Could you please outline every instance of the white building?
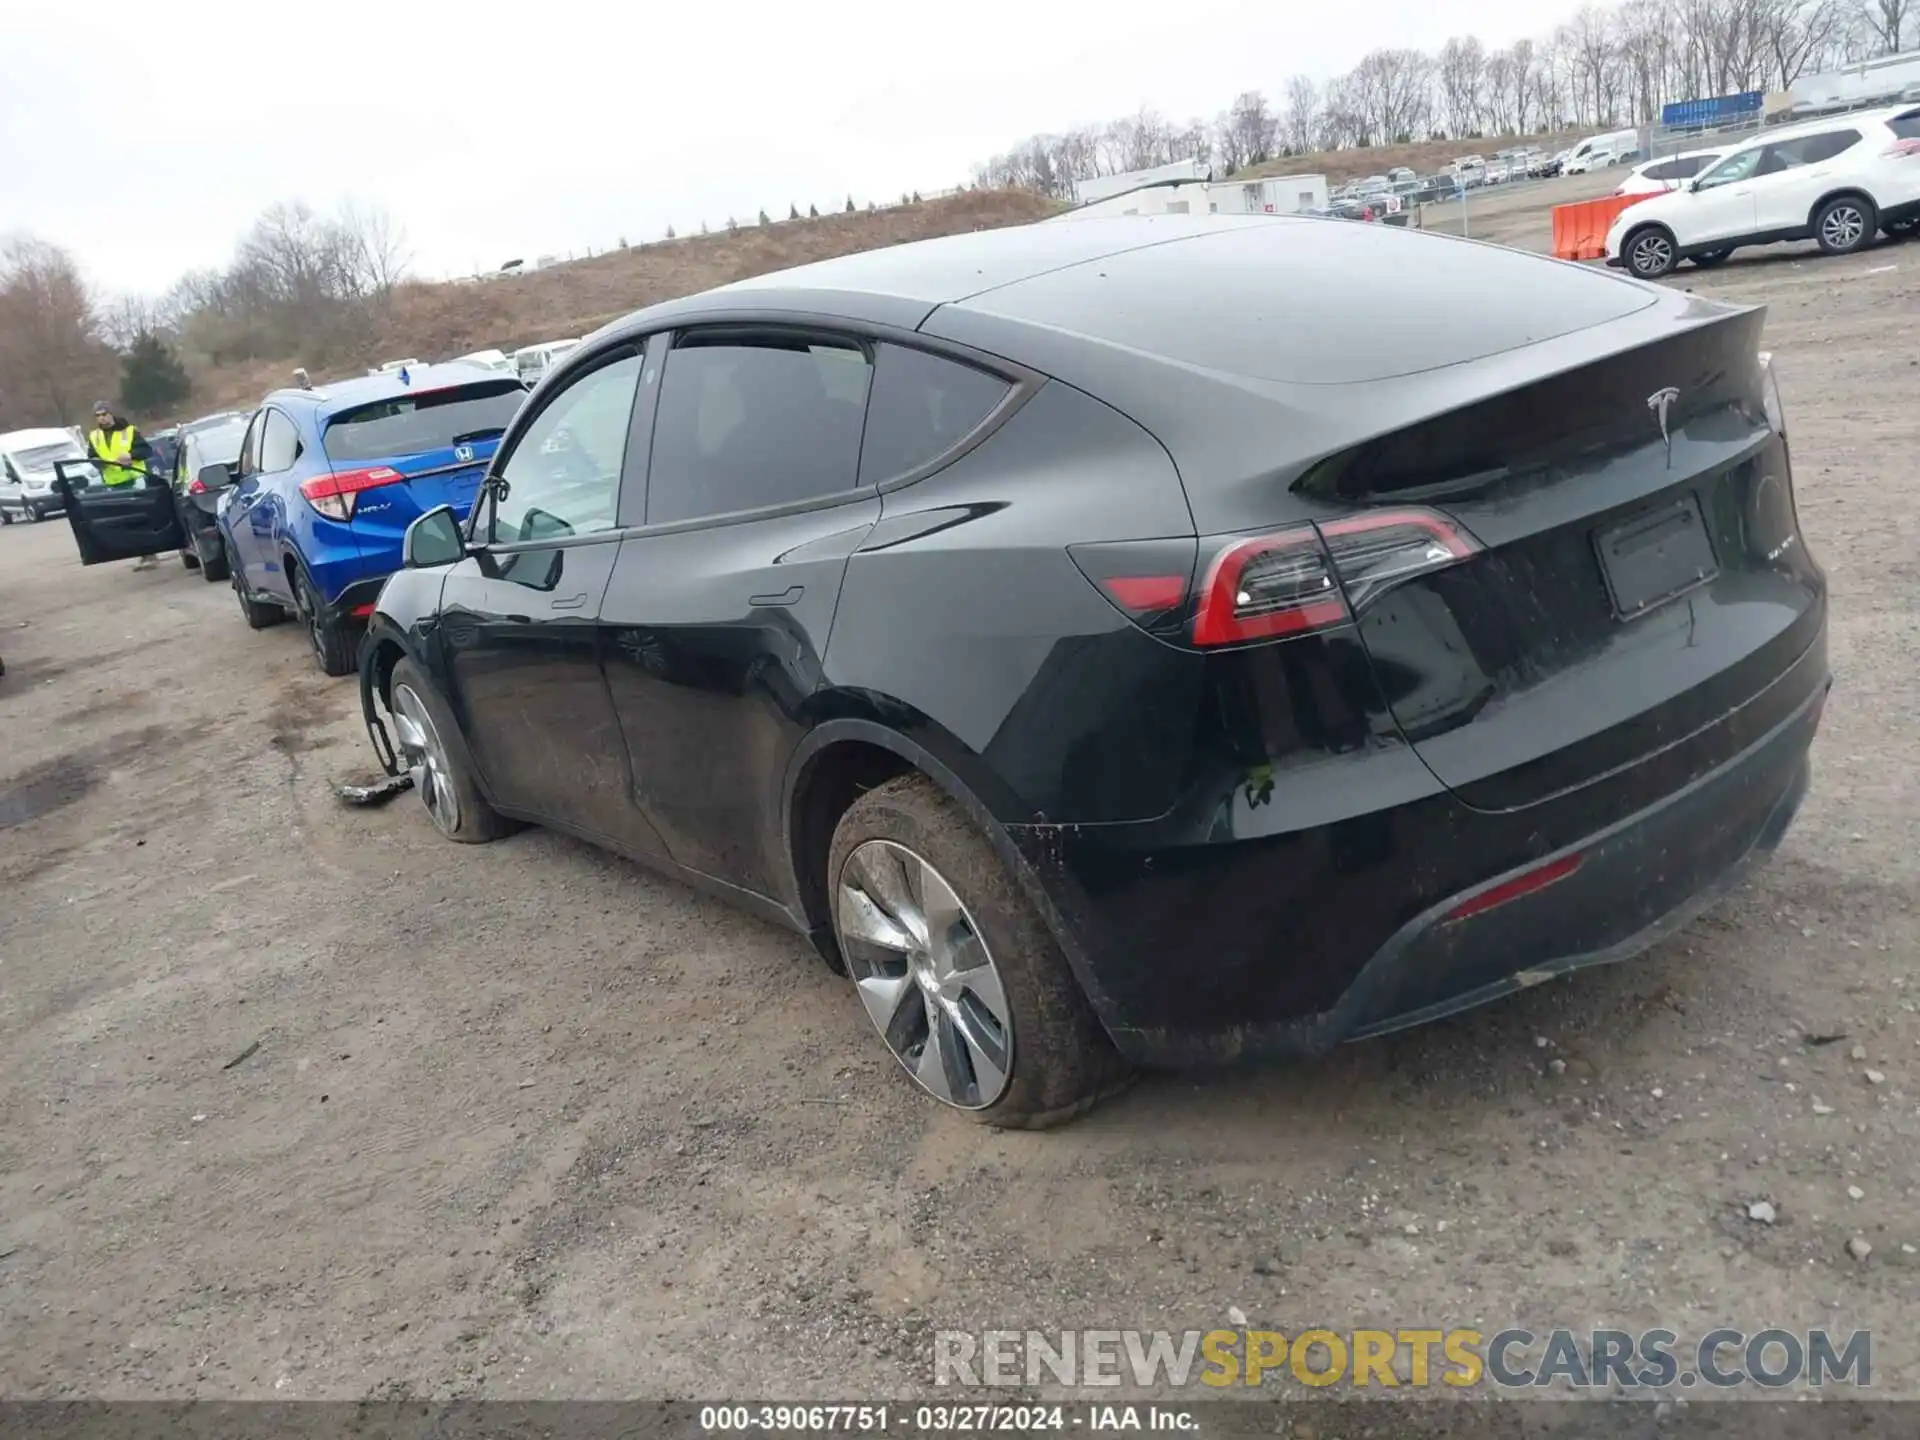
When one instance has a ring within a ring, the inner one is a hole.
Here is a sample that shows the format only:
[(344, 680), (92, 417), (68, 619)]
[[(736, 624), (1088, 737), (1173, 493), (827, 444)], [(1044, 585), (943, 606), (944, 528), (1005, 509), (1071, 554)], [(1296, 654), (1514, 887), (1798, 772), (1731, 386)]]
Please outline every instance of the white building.
[(1244, 181), (1232, 180), (1214, 183), (1209, 187), (1212, 211), (1222, 214), (1263, 213), (1287, 214), (1327, 208), (1329, 201), (1327, 178), (1319, 173), (1263, 177)]
[(1328, 189), (1324, 175), (1294, 175), (1242, 181), (1211, 182), (1205, 179), (1177, 178), (1151, 182), (1086, 202), (1056, 218), (1067, 220), (1129, 215), (1199, 214), (1288, 214), (1327, 207)]
[(1150, 185), (1208, 179), (1212, 172), (1196, 157), (1165, 165), (1076, 181), (1074, 197), (1076, 205), (1085, 205)]

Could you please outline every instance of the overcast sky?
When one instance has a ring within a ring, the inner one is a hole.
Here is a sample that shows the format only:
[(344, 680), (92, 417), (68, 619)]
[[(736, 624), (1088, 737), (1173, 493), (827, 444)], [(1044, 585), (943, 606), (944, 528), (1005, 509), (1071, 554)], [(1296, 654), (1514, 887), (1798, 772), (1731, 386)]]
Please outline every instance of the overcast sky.
[(1289, 74), (1334, 75), (1383, 43), (1434, 49), (1450, 34), (1477, 31), (1490, 46), (1546, 31), (1574, 5), (1498, 0), (1388, 0), (1326, 5), (1314, 0), (964, 0), (687, 0), (671, 4), (568, 0), (255, 0), (0, 1), (0, 234), (24, 230), (72, 249), (102, 291), (159, 293), (186, 269), (224, 263), (254, 215), (273, 200), (300, 199), (323, 211), (350, 197), (383, 205), (405, 225), (416, 273), (435, 278), (537, 256), (643, 239), (807, 204), (833, 205), (964, 183), (974, 163), (1031, 133), (1117, 117), (1147, 104), (1174, 118), (1211, 117), (1247, 87), (1278, 97)]

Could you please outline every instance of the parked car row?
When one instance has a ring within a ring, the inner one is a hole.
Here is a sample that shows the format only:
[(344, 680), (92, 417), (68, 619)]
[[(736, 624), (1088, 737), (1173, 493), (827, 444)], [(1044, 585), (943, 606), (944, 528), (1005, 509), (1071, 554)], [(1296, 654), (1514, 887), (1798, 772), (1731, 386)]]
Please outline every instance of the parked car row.
[(467, 509), (499, 437), (527, 393), (519, 378), (462, 362), (435, 366), (409, 362), (338, 384), (276, 391), (255, 412), (208, 416), (181, 428), (170, 469), (155, 462), (129, 485), (101, 485), (95, 465), (76, 447), (54, 460), (55, 483), (85, 565), (177, 551), (186, 567), (233, 586), (245, 623), (257, 630), (289, 618), (299, 619), (321, 669), (332, 676), (350, 674), (363, 624), (381, 584), (399, 566), (402, 536), (412, 519), (445, 503)]
[(1848, 113), (1768, 131), (1725, 151), (1680, 187), (1631, 204), (1612, 224), (1605, 242), (1606, 262), (1647, 280), (1661, 277), (1685, 260), (1704, 267), (1722, 262), (1741, 247), (1813, 238), (1828, 255), (1861, 250), (1879, 234), (1902, 236), (1920, 227), (1920, 107), (1907, 105)]

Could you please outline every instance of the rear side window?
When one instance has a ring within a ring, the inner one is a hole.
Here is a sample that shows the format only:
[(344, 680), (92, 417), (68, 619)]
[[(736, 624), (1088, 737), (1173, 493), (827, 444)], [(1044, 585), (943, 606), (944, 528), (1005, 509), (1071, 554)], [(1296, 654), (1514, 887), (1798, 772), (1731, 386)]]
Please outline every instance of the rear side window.
[(257, 412), (247, 427), (240, 454), (238, 474), (253, 474), (259, 470), (260, 441), (265, 419), (265, 412)]
[(949, 451), (990, 415), (1011, 389), (1008, 381), (962, 364), (913, 349), (883, 344), (877, 348), (874, 378), (860, 458), (860, 484), (873, 486), (906, 473)]
[(1769, 145), (1755, 174), (1763, 176), (1830, 160), (1852, 148), (1862, 137), (1856, 129), (1845, 129), (1803, 136)]
[(411, 394), (398, 395), (342, 411), (327, 422), (324, 445), (333, 462), (387, 459), (452, 449), (458, 444), (497, 439), (514, 416), (527, 392), (517, 380), (499, 379)]
[(292, 468), (299, 456), (301, 449), (297, 428), (289, 418), (279, 411), (269, 411), (266, 415), (261, 444), (260, 469), (267, 474), (278, 473)]
[(667, 361), (658, 407), (649, 473), (646, 523), (662, 524), (825, 498), (854, 491), (860, 476), (861, 437), (873, 367), (862, 348), (845, 342), (798, 336), (693, 333), (677, 342)]
[(1907, 140), (1920, 139), (1920, 108), (1895, 117), (1888, 122), (1888, 129), (1898, 138)]

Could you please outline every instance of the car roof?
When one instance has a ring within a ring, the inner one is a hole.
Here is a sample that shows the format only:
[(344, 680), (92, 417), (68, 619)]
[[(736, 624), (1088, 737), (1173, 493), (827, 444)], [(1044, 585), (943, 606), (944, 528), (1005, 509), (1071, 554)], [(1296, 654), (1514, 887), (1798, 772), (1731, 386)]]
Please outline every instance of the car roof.
[(78, 444), (73, 435), (65, 429), (43, 427), (24, 429), (0, 434), (0, 449), (11, 451), (39, 447), (55, 443)]
[(445, 362), (405, 368), (409, 380), (402, 382), (399, 371), (351, 378), (307, 389), (287, 388), (270, 392), (265, 401), (284, 408), (309, 410), (328, 415), (363, 404), (464, 385), (511, 382), (513, 378), (500, 372), (477, 373), (474, 367), (460, 362)]
[(605, 341), (670, 323), (732, 310), (810, 311), (912, 329), (938, 308), (1018, 282), (1139, 249), (1170, 245), (1249, 226), (1314, 223), (1281, 216), (1156, 215), (1082, 218), (1070, 224), (1040, 223), (953, 235), (855, 253), (746, 279), (639, 311), (603, 329), (596, 338)]
[(1863, 123), (1883, 123), (1917, 108), (1912, 103), (1848, 111), (1842, 111), (1761, 131), (1728, 149), (1729, 155), (1735, 150), (1744, 151), (1756, 145), (1792, 139), (1811, 133), (1820, 133)]

